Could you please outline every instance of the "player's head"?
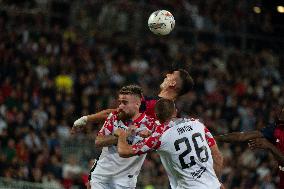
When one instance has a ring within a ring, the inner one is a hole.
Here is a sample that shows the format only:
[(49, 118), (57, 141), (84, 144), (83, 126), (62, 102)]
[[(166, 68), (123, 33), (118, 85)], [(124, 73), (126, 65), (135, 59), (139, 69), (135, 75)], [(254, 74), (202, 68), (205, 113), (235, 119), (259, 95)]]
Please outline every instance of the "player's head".
[(161, 87), (161, 91), (166, 90), (174, 92), (176, 95), (176, 97), (181, 96), (185, 94), (191, 90), (193, 88), (194, 82), (192, 78), (188, 72), (186, 70), (182, 69), (179, 69), (167, 74), (163, 82), (160, 86)]
[(161, 98), (163, 99), (158, 100), (155, 106), (155, 113), (158, 120), (162, 123), (164, 123), (168, 121), (173, 117), (175, 117), (177, 113), (174, 102), (173, 100), (165, 99)]
[(120, 89), (118, 99), (118, 106), (119, 118), (123, 120), (131, 119), (134, 116), (138, 113), (139, 113), (139, 108), (141, 104), (142, 96), (142, 92), (143, 94), (141, 87), (137, 85), (127, 85), (129, 86), (125, 86)]

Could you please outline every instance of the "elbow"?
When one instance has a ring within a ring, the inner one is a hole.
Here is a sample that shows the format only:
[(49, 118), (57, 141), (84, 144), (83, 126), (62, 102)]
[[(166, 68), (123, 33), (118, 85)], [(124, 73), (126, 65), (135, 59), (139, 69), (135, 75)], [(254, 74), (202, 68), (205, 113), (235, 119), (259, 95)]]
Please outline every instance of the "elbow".
[(95, 148), (99, 148), (103, 147), (101, 140), (97, 139), (95, 141)]

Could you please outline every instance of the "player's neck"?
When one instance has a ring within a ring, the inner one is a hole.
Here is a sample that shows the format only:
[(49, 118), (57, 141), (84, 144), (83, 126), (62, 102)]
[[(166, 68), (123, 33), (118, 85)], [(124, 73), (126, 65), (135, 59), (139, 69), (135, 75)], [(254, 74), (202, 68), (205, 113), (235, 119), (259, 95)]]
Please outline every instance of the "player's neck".
[(162, 98), (171, 100), (175, 100), (177, 96), (175, 92), (173, 91), (163, 90), (157, 95)]
[(174, 121), (178, 118), (174, 115), (173, 116), (164, 122), (163, 124), (167, 125), (168, 124), (172, 121)]

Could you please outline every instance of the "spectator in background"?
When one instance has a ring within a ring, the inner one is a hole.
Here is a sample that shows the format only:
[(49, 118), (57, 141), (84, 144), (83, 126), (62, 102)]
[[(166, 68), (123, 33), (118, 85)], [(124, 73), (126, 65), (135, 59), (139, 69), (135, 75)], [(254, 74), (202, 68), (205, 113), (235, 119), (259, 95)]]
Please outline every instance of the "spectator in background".
[(33, 128), (30, 127), (29, 132), (25, 137), (25, 143), (31, 152), (32, 151), (38, 151), (42, 149), (42, 146), (40, 138), (37, 136)]
[(71, 77), (70, 76), (65, 74), (61, 74), (61, 75), (56, 76), (55, 80), (55, 84), (58, 91), (66, 92), (67, 93), (71, 93), (73, 85), (73, 81)]
[(16, 152), (15, 143), (14, 139), (9, 139), (7, 145), (7, 147), (3, 149), (4, 155), (5, 155), (7, 160), (9, 161), (7, 162), (12, 162), (13, 160), (16, 156)]
[(78, 164), (77, 160), (74, 156), (70, 156), (67, 162), (68, 163), (63, 164), (62, 175), (63, 173), (63, 182), (64, 186), (68, 188), (72, 186), (72, 185), (77, 183), (78, 185), (78, 182), (81, 178), (82, 169)]

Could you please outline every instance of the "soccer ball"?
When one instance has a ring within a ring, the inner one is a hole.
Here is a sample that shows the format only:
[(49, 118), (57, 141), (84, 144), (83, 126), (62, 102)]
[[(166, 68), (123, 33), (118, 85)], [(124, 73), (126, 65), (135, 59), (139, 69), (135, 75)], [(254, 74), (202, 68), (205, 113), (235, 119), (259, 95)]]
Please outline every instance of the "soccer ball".
[(175, 25), (175, 21), (173, 16), (169, 11), (165, 10), (157, 10), (151, 14), (148, 20), (148, 26), (151, 32), (152, 32), (157, 35), (166, 35), (170, 33), (173, 29)]

